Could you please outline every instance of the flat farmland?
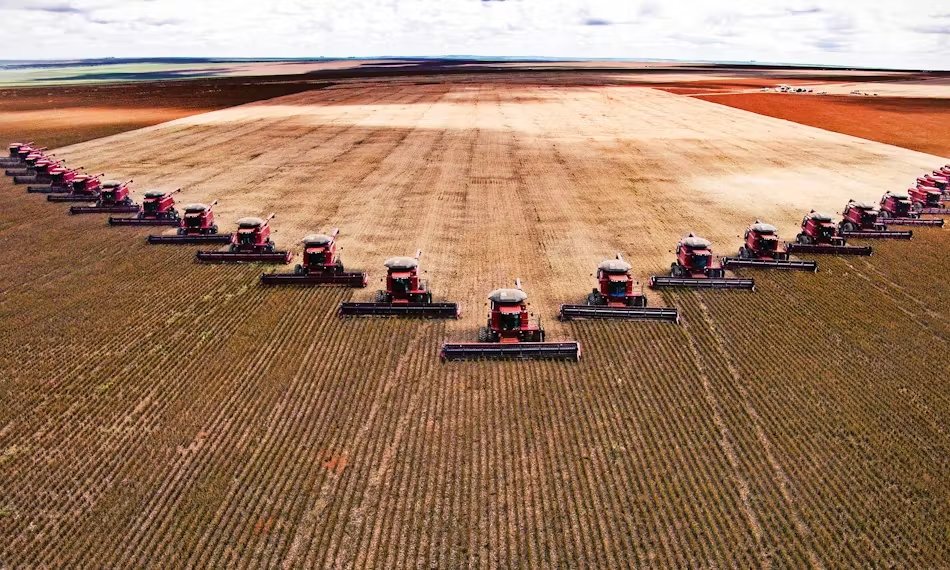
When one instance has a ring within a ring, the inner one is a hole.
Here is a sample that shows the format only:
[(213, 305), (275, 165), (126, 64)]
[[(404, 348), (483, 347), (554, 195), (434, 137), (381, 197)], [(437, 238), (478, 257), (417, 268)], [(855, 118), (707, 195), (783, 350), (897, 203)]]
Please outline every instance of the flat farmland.
[[(803, 213), (812, 208), (838, 212), (849, 198), (874, 200), (947, 159), (638, 86), (563, 87), (468, 81), (339, 85), (198, 115), (58, 149), (69, 162), (135, 181), (136, 189), (183, 188), (180, 202), (220, 200), (216, 212), (223, 229), (242, 216), (276, 213), (277, 245), (293, 249), (304, 234), (339, 226), (345, 264), (370, 272), (370, 289), (262, 289), (259, 266), (205, 266), (192, 263), (195, 248), (146, 246), (147, 230), (107, 228), (102, 218), (71, 216), (4, 181), (0, 197), (0, 236), (5, 252), (0, 289), (0, 560), (12, 565), (52, 566), (606, 566), (941, 566), (950, 563), (950, 437), (949, 360), (950, 312), (945, 303), (947, 263), (945, 230), (920, 229), (910, 243), (877, 243), (871, 258), (821, 258), (818, 274), (755, 273), (757, 292), (650, 292), (652, 302), (681, 308), (683, 324), (556, 322), (557, 305), (583, 299), (598, 261), (620, 250), (642, 278), (668, 270), (676, 240), (691, 230), (712, 240), (721, 255), (736, 250), (743, 228), (758, 217), (792, 238)], [(441, 341), (472, 339), (485, 317), (485, 294), (520, 277), (551, 338), (575, 338), (585, 347), (582, 362), (439, 363)], [(437, 299), (459, 301), (464, 317), (458, 321), (338, 320), (339, 301), (369, 299), (383, 274), (382, 260), (417, 250)]]

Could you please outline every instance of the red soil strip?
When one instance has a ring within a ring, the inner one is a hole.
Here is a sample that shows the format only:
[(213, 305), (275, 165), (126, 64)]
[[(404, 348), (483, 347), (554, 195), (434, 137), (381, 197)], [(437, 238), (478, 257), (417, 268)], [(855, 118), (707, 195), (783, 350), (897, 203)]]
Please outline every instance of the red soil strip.
[(8, 141), (32, 140), (50, 148), (55, 148), (152, 125), (182, 117), (246, 103), (326, 87), (328, 83), (282, 77), (258, 78), (239, 78), (66, 86), (29, 87), (0, 89), (0, 141), (4, 148)]
[(822, 96), (772, 93), (751, 93), (718, 95), (697, 98), (765, 115), (837, 132), (950, 158), (950, 137), (944, 136), (950, 117), (950, 99), (893, 97)]

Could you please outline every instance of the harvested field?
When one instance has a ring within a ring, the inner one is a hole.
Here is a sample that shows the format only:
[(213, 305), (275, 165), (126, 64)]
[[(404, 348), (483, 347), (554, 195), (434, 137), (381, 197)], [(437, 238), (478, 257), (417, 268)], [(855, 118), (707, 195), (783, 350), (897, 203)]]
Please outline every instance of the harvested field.
[(832, 96), (792, 95), (773, 93), (744, 93), (740, 94), (720, 94), (698, 97), (712, 102), (854, 136), (950, 158), (950, 138), (946, 137), (947, 119), (950, 114), (950, 98)]
[[(942, 303), (948, 264), (944, 230), (919, 229), (910, 243), (877, 243), (870, 259), (821, 258), (818, 274), (755, 273), (758, 292), (663, 292), (650, 300), (682, 308), (684, 324), (557, 322), (552, 318), (560, 302), (579, 301), (594, 283), (590, 275), (599, 259), (622, 250), (642, 277), (667, 269), (676, 240), (691, 229), (711, 238), (721, 254), (734, 252), (743, 228), (757, 216), (777, 225), (788, 239), (809, 207), (838, 211), (849, 198), (873, 199), (943, 162), (941, 158), (650, 89), (622, 87), (534, 88), (486, 83), (413, 85), (366, 84), (307, 92), (186, 118), (61, 149), (61, 154), (147, 188), (185, 188), (180, 202), (220, 199), (219, 221), (276, 210), (277, 242), (288, 248), (309, 231), (339, 226), (345, 264), (370, 271), (372, 289), (386, 256), (424, 250), (423, 264), (437, 297), (461, 302), (461, 321), (338, 320), (335, 308), (341, 300), (369, 298), (371, 291), (261, 288), (258, 266), (212, 267), (192, 263), (195, 248), (145, 246), (146, 230), (107, 228), (102, 219), (79, 218), (0, 181), (0, 236), (7, 254), (0, 273), (0, 492), (0, 561), (31, 566), (532, 566), (944, 566), (950, 561), (946, 522), (950, 517), (949, 309)], [(581, 363), (438, 363), (437, 348), (443, 339), (471, 339), (484, 317), (485, 293), (520, 276), (552, 338), (576, 338), (585, 346)]]

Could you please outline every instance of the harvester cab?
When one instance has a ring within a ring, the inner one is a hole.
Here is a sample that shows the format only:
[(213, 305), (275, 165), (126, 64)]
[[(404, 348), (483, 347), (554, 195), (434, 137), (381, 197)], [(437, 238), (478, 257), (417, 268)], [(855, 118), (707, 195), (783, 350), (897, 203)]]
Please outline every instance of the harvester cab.
[(802, 220), (801, 231), (796, 237), (796, 243), (788, 245), (788, 251), (792, 253), (797, 252), (804, 252), (821, 254), (858, 255), (871, 256), (872, 248), (865, 246), (855, 246), (847, 245), (844, 238), (839, 234), (831, 216), (811, 210)]
[(496, 359), (535, 359), (540, 358), (578, 361), (580, 357), (580, 344), (574, 341), (558, 342), (544, 342), (545, 332), (539, 321), (532, 321), (527, 304), (527, 294), (522, 290), (520, 280), (516, 280), (516, 288), (503, 288), (492, 291), (488, 297), (490, 308), (487, 324), (479, 329), (477, 336), (478, 342), (472, 343), (443, 343), (440, 355), (443, 360)]
[[(178, 232), (179, 235), (196, 235), (217, 234), (218, 228), (214, 221), (214, 216), (213, 207), (217, 204), (217, 200), (209, 204), (195, 203), (186, 205), (184, 209), (184, 214)], [(230, 240), (230, 234), (226, 234), (229, 242)]]
[(885, 225), (879, 221), (879, 212), (872, 203), (858, 202), (852, 199), (845, 206), (839, 226), (840, 235), (844, 237), (851, 237), (885, 239), (912, 239), (912, 231), (897, 231), (887, 230)]
[(175, 235), (149, 235), (148, 244), (197, 244), (216, 243), (220, 244), (231, 243), (232, 237), (231, 233), (219, 234), (214, 215), (213, 208), (218, 202), (215, 201), (209, 204), (197, 203), (187, 204), (184, 208), (184, 214), (177, 223), (178, 227)]
[(662, 320), (678, 322), (678, 311), (674, 308), (647, 308), (647, 300), (640, 287), (636, 286), (631, 274), (632, 266), (624, 260), (621, 254), (617, 253), (615, 258), (602, 261), (598, 266), (596, 276), (599, 288), (595, 288), (588, 294), (585, 305), (562, 304), (558, 316), (562, 320), (569, 320), (579, 318), (600, 318)]
[(744, 244), (739, 248), (738, 257), (726, 257), (721, 260), (723, 265), (730, 269), (740, 267), (787, 269), (811, 271), (817, 271), (817, 263), (812, 261), (794, 260), (790, 259), (787, 246), (779, 240), (777, 227), (757, 220), (744, 233)]
[(337, 250), (336, 240), (339, 230), (335, 228), (327, 234), (309, 234), (303, 238), (303, 258), (301, 264), (296, 265), (293, 273), (266, 273), (261, 275), (261, 282), (267, 284), (341, 285), (361, 288), (367, 286), (367, 275), (362, 272), (346, 272)]
[[(930, 198), (929, 193), (935, 194), (934, 207), (940, 210), (939, 192), (935, 190), (921, 190), (917, 188), (912, 188), (906, 193), (896, 193), (888, 192), (884, 194), (880, 202), (880, 218), (885, 220), (886, 225), (907, 226), (920, 226), (941, 227), (945, 224), (943, 219), (925, 219), (920, 217), (920, 212), (925, 209)], [(920, 203), (913, 202), (915, 194)]]
[(434, 303), (427, 283), (419, 277), (419, 259), (422, 251), (418, 251), (415, 257), (393, 257), (385, 260), (384, 265), (387, 269), (386, 282), (386, 289), (376, 292), (375, 303), (347, 302), (340, 304), (340, 316), (404, 316), (434, 318), (459, 318), (459, 311), (457, 303), (446, 302)]
[(278, 251), (271, 237), (270, 221), (277, 215), (273, 213), (265, 218), (249, 217), (242, 218), (237, 221), (238, 228), (236, 232), (232, 234), (229, 249), (225, 251), (198, 251), (196, 257), (198, 261), (209, 262), (259, 262), (285, 264), (290, 262), (293, 254), (289, 251)]
[(879, 217), (888, 220), (895, 218), (908, 218), (915, 217), (915, 214), (912, 210), (912, 204), (909, 193), (898, 193), (886, 192), (882, 197), (879, 204)]
[(711, 243), (707, 240), (690, 233), (687, 237), (681, 240), (676, 246), (676, 260), (671, 264), (670, 277), (652, 276), (650, 286), (654, 288), (673, 287), (682, 287), (724, 289), (737, 289), (754, 290), (754, 279), (726, 278), (724, 269), (719, 261), (712, 254)]
[(109, 217), (109, 225), (165, 226), (179, 226), (180, 216), (175, 206), (174, 195), (181, 191), (180, 187), (173, 192), (151, 191), (145, 193), (141, 208), (136, 217)]
[(919, 185), (908, 190), (908, 196), (910, 200), (912, 210), (919, 213), (926, 208), (940, 208), (943, 195), (939, 189), (933, 186)]
[(419, 261), (421, 251), (414, 257), (393, 257), (385, 260), (384, 265), (387, 269), (386, 284), (386, 289), (377, 293), (377, 302), (384, 303), (431, 303), (432, 295), (425, 281), (419, 278)]
[(917, 185), (920, 186), (932, 187), (937, 189), (942, 192), (948, 191), (948, 181), (948, 177), (944, 175), (926, 174), (917, 178)]

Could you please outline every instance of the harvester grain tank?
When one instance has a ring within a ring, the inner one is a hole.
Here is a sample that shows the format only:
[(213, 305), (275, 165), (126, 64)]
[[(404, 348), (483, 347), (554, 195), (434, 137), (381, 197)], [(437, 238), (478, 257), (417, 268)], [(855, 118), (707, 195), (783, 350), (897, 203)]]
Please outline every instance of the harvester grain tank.
[(690, 233), (687, 237), (681, 240), (676, 247), (676, 260), (671, 265), (670, 276), (651, 276), (650, 287), (655, 288), (683, 287), (690, 288), (730, 289), (755, 290), (754, 279), (730, 278), (725, 277), (725, 271), (718, 259), (713, 256), (710, 241)]
[(335, 228), (327, 234), (309, 234), (302, 239), (303, 247), (302, 262), (296, 265), (293, 273), (265, 273), (261, 275), (261, 282), (265, 284), (336, 285), (361, 288), (367, 286), (367, 275), (363, 272), (346, 272), (337, 249), (336, 238), (340, 230)]
[(277, 215), (273, 213), (265, 218), (249, 217), (242, 218), (237, 221), (238, 229), (231, 236), (230, 246), (227, 250), (213, 251), (197, 251), (196, 256), (197, 261), (213, 263), (253, 262), (285, 264), (290, 262), (293, 254), (289, 251), (278, 250), (270, 237), (271, 233), (270, 221)]
[(496, 289), (489, 294), (490, 310), (486, 326), (480, 328), (477, 336), (478, 342), (444, 343), (439, 354), (443, 360), (522, 359), (550, 359), (578, 361), (581, 354), (580, 344), (575, 341), (545, 342), (545, 332), (539, 321), (533, 321), (527, 307), (527, 295), (521, 288), (520, 280), (517, 279), (515, 288)]
[(73, 206), (69, 209), (71, 214), (117, 213), (135, 213), (140, 210), (139, 206), (133, 202), (131, 195), (131, 190), (129, 186), (132, 181), (125, 182), (104, 182), (99, 189), (99, 194), (95, 204), (88, 206)]
[(425, 280), (419, 278), (419, 261), (421, 251), (414, 257), (393, 257), (385, 260), (384, 265), (387, 269), (386, 288), (377, 292), (375, 302), (343, 302), (338, 312), (342, 316), (387, 316), (437, 318), (459, 318), (459, 306), (453, 302), (433, 302), (432, 293)]
[(901, 239), (908, 240), (912, 238), (912, 231), (905, 231), (887, 230), (885, 225), (879, 221), (879, 213), (873, 204), (850, 200), (846, 205), (842, 214), (842, 219), (839, 223), (839, 231), (841, 236), (848, 237), (879, 239)]
[(587, 296), (586, 304), (565, 304), (560, 306), (559, 317), (562, 321), (581, 318), (598, 319), (619, 319), (679, 321), (678, 309), (665, 307), (647, 307), (647, 300), (639, 287), (635, 287), (635, 283), (631, 275), (631, 265), (618, 253), (615, 258), (602, 261), (598, 266), (596, 276), (599, 288), (594, 288)]
[(218, 233), (218, 227), (215, 221), (213, 207), (217, 204), (217, 200), (209, 204), (195, 203), (189, 204), (184, 207), (184, 214), (181, 218), (175, 235), (150, 235), (146, 240), (151, 244), (217, 244), (230, 243), (233, 235), (229, 233)]
[(787, 245), (789, 253), (802, 253), (868, 256), (872, 254), (872, 248), (867, 246), (853, 246), (847, 244), (845, 238), (839, 235), (837, 227), (833, 221), (831, 216), (811, 210), (802, 220), (800, 233), (796, 237), (796, 242)]
[(181, 191), (180, 188), (172, 192), (150, 191), (145, 193), (141, 208), (136, 217), (109, 217), (109, 224), (119, 226), (178, 226), (180, 222), (180, 216), (175, 206), (174, 195)]
[(929, 219), (921, 218), (919, 211), (922, 207), (915, 208), (910, 196), (916, 189), (912, 189), (905, 193), (897, 193), (887, 192), (882, 196), (879, 206), (879, 219), (887, 226), (918, 226), (941, 227), (945, 224), (943, 219)]
[(796, 260), (790, 259), (787, 244), (779, 240), (777, 227), (756, 220), (744, 233), (744, 244), (739, 248), (738, 257), (725, 257), (721, 260), (724, 267), (731, 269), (739, 267), (777, 269), (800, 270), (816, 272), (818, 268), (817, 263), (813, 261)]

